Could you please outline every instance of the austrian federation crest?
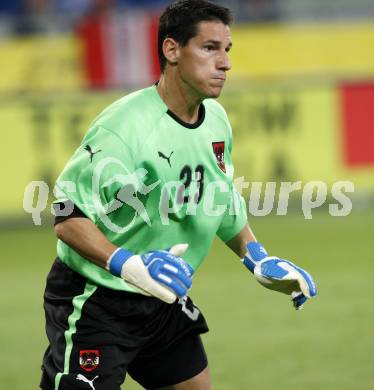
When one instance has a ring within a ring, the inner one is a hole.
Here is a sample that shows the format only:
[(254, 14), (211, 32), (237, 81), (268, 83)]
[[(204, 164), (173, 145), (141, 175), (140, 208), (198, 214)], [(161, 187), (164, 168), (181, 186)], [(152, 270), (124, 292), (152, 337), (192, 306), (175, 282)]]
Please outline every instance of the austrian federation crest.
[(226, 173), (225, 160), (224, 162), (225, 144), (224, 140), (219, 142), (214, 142), (212, 143), (213, 149), (217, 162), (218, 167), (225, 173)]
[(80, 366), (84, 371), (89, 372), (93, 371), (94, 370), (98, 367), (99, 363), (99, 354), (100, 356), (99, 350), (80, 350), (80, 359), (79, 357)]

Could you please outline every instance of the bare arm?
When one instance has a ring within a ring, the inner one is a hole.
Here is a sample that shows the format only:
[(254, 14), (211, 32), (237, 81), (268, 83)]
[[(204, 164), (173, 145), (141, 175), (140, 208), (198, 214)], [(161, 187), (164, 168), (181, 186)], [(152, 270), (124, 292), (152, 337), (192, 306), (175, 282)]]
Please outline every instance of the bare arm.
[(117, 248), (115, 245), (110, 242), (90, 219), (86, 218), (70, 218), (56, 225), (55, 230), (56, 236), (72, 248), (82, 256), (99, 266), (105, 268), (107, 261), (111, 255)]
[(245, 255), (247, 251), (246, 245), (250, 242), (256, 242), (257, 240), (248, 224), (246, 224), (242, 230), (233, 238), (227, 242), (226, 243), (227, 246), (241, 258), (243, 258)]

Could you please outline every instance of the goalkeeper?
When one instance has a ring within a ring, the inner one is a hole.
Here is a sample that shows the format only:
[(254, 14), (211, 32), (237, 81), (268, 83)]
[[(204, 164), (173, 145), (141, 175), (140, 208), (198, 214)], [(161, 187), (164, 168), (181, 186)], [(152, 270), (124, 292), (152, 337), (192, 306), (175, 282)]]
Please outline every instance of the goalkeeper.
[(145, 389), (210, 390), (211, 386), (207, 359), (200, 335), (209, 330), (204, 317), (188, 296), (194, 274), (206, 256), (216, 234), (235, 252), (258, 281), (266, 287), (290, 295), (296, 309), (317, 293), (312, 278), (303, 270), (289, 261), (270, 256), (256, 240), (247, 223), (245, 204), (233, 187), (232, 131), (224, 109), (214, 100), (220, 95), (230, 68), (229, 54), (232, 44), (230, 31), (231, 15), (229, 9), (201, 0), (182, 0), (169, 5), (160, 18), (159, 33), (159, 57), (162, 74), (157, 84), (124, 97), (105, 109), (93, 122), (85, 137), (57, 180), (56, 220), (55, 229), (58, 238), (57, 257), (48, 276), (44, 297), (46, 328), (49, 344), (43, 359), (41, 389), (46, 390), (119, 390), (127, 373)]

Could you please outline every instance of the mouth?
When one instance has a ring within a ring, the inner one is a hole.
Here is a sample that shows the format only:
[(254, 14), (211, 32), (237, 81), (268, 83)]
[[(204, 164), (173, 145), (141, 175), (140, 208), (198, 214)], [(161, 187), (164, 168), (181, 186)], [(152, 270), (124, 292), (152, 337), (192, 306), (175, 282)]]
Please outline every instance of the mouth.
[(226, 79), (224, 78), (220, 78), (214, 77), (216, 78), (211, 79), (215, 82), (223, 85), (225, 83)]

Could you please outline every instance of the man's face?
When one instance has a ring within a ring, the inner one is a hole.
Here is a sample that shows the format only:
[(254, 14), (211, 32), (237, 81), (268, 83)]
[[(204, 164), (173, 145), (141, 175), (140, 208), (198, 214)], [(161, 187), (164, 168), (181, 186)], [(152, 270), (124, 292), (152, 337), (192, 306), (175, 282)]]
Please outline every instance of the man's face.
[(178, 70), (180, 78), (201, 98), (217, 98), (220, 94), (226, 79), (226, 72), (232, 68), (228, 57), (228, 53), (232, 45), (230, 29), (228, 26), (218, 21), (207, 21), (198, 23), (198, 32), (196, 36), (190, 39), (187, 45), (179, 48)]

